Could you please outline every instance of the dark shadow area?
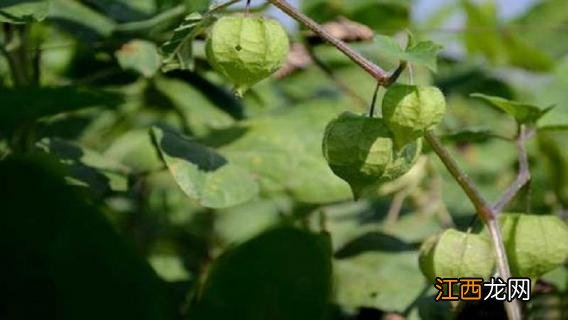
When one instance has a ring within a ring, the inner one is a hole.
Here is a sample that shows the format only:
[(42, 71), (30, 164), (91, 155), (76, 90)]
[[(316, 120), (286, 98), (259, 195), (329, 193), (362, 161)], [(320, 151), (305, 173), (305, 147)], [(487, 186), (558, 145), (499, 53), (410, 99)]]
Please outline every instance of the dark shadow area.
[(507, 316), (503, 304), (503, 302), (494, 300), (481, 300), (483, 301), (470, 302), (464, 303), (463, 307), (457, 315), (455, 319), (462, 320), (506, 320)]
[(214, 171), (227, 164), (227, 160), (223, 157), (195, 141), (191, 140), (171, 131), (163, 130), (163, 138), (158, 142), (162, 151), (171, 157), (180, 158), (198, 166), (199, 170), (210, 172)]
[(54, 160), (41, 156), (8, 158), (0, 163), (0, 202), (2, 206), (0, 213), (0, 289), (0, 319), (7, 320), (51, 319), (55, 320), (146, 319), (173, 319), (174, 312), (167, 289), (148, 264), (117, 234), (97, 207), (87, 204), (73, 189), (66, 185), (62, 178), (63, 171)]
[(113, 0), (84, 0), (83, 2), (88, 6), (92, 8), (105, 14), (114, 20), (118, 22), (130, 22), (134, 21), (147, 19), (151, 17), (151, 16), (127, 4), (126, 2)]
[(8, 89), (4, 88), (0, 90), (0, 130), (10, 130), (25, 122), (65, 112), (69, 112), (91, 107), (101, 107), (114, 108), (123, 102), (123, 96), (120, 94), (99, 89), (83, 88), (75, 86), (64, 86), (60, 87), (30, 87), (14, 88)]
[(327, 319), (329, 315), (329, 302), (331, 295), (331, 261), (329, 243), (326, 237), (290, 227), (280, 227), (264, 233), (223, 254), (211, 267), (200, 298), (194, 306), (190, 308), (188, 319), (199, 320), (224, 320), (229, 318), (233, 320), (258, 319), (287, 319), (304, 320)]
[(242, 137), (248, 132), (248, 128), (244, 126), (236, 126), (225, 129), (218, 129), (212, 130), (208, 135), (198, 140), (208, 146), (215, 148), (219, 148), (223, 146), (231, 144), (233, 142), (238, 140)]
[(399, 252), (416, 250), (417, 246), (410, 244), (390, 235), (382, 233), (377, 231), (378, 232), (370, 232), (365, 234), (346, 244), (335, 253), (335, 257), (339, 259), (355, 256), (364, 252), (369, 251)]

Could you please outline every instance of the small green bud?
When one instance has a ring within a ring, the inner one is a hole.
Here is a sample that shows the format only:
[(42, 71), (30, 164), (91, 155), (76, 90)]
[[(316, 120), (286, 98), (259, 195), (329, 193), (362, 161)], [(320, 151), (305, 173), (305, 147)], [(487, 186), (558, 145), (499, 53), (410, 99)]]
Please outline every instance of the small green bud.
[(230, 80), (235, 86), (236, 93), (241, 96), (251, 87), (258, 82), (266, 78), (279, 69), (286, 58), (289, 50), (289, 40), (286, 32), (282, 26), (274, 20), (261, 17), (245, 16), (230, 16), (220, 18), (213, 26), (207, 41), (206, 52), (208, 60), (215, 70)]
[(355, 198), (359, 198), (364, 192), (380, 183), (395, 179), (407, 172), (414, 163), (421, 150), (421, 144), (418, 142), (410, 144), (398, 152), (394, 152), (393, 137), (391, 132), (382, 119), (353, 114), (346, 111), (327, 125), (323, 142), (323, 153), (330, 167), (335, 174), (350, 184)]
[(446, 107), (445, 99), (443, 94), (438, 88), (429, 86), (393, 85), (385, 94), (382, 105), (383, 116), (387, 124), (394, 134), (397, 149), (412, 141), (424, 135), (425, 131), (432, 129), (441, 121), (445, 113)]
[(565, 222), (555, 216), (549, 215), (532, 215), (526, 214), (504, 213), (500, 218), (502, 233), (511, 269), (512, 275), (516, 277), (528, 277), (535, 279), (554, 269), (568, 260), (568, 228)]
[(461, 232), (454, 229), (448, 229), (441, 234), (431, 237), (424, 242), (420, 250), (419, 261), (420, 268), (422, 272), (428, 279), (433, 281), (437, 277), (446, 278), (479, 277), (485, 279), (489, 278), (492, 274), (495, 263), (495, 258), (491, 244), (488, 238), (482, 235)]

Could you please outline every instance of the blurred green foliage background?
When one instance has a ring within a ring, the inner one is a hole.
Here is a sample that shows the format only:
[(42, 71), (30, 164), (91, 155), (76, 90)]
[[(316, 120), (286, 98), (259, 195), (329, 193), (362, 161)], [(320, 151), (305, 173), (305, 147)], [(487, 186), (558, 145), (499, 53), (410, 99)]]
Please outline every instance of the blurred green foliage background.
[[(375, 193), (354, 203), (348, 185), (333, 175), (320, 152), (324, 125), (342, 111), (366, 112), (375, 86), (374, 80), (338, 52), (298, 26), (290, 25), (290, 40), (305, 49), (296, 52), (303, 62), (254, 87), (242, 100), (235, 98), (228, 83), (212, 71), (203, 54), (206, 29), (193, 35), (173, 59), (162, 46), (190, 13), (207, 11), (208, 0), (0, 0), (0, 48), (0, 319), (382, 319), (427, 319), (504, 317), (501, 306), (488, 303), (463, 305), (456, 309), (449, 304), (433, 302), (434, 289), (417, 268), (418, 249), (422, 240), (451, 226), (466, 231), (475, 213), (470, 202), (436, 157), (428, 149), (408, 175), (380, 187)], [(557, 105), (541, 119), (537, 136), (528, 143), (532, 182), (506, 210), (568, 216), (568, 1), (538, 0), (517, 14), (502, 16), (508, 5), (494, 1), (459, 1), (433, 6), (408, 0), (301, 0), (301, 10), (322, 24), (342, 17), (369, 27), (377, 37), (351, 41), (352, 46), (387, 70), (393, 70), (399, 61), (383, 48), (378, 35), (387, 35), (402, 45), (410, 31), (416, 41), (433, 40), (444, 45), (436, 65), (414, 65), (403, 74), (399, 82), (439, 85), (449, 102), (448, 115), (436, 131), (489, 200), (494, 201), (516, 176), (515, 122), (504, 113), (468, 96), (476, 91), (544, 107)], [(568, 319), (568, 273), (565, 265), (541, 278), (525, 311), (529, 319)], [(253, 14), (264, 12), (269, 7), (261, 1), (252, 7)], [(236, 5), (220, 14), (242, 11)], [(427, 5), (429, 14), (416, 13)]]

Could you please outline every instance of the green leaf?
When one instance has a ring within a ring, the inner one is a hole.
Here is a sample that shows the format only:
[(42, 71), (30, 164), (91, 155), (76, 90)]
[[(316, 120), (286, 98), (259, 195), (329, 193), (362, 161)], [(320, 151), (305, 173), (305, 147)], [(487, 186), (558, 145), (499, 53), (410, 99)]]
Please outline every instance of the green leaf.
[(322, 101), (316, 101), (312, 103), (301, 104), (277, 114), (257, 118), (242, 122), (230, 128), (214, 132), (203, 141), (219, 147), (219, 152), (228, 158), (231, 162), (247, 168), (258, 177), (262, 192), (266, 194), (278, 194), (285, 192), (299, 201), (319, 204), (350, 199), (351, 193), (348, 185), (340, 179), (336, 177), (328, 166), (321, 152), (321, 144), (327, 122), (333, 118), (339, 110), (339, 106)]
[[(524, 31), (520, 32), (516, 28), (509, 30), (499, 21), (497, 9), (494, 3), (490, 2), (479, 4), (467, 0), (462, 2), (464, 7), (467, 18), (465, 38), (466, 46), (470, 53), (479, 53), (484, 55), (488, 60), (497, 65), (501, 65), (508, 64), (528, 70), (533, 71), (548, 71), (554, 66), (554, 62), (548, 54), (540, 49), (540, 46), (535, 46), (521, 38)], [(479, 32), (480, 29), (495, 30), (495, 32)]]
[(223, 94), (228, 94), (219, 90), (211, 84), (198, 77), (184, 74), (178, 79), (156, 77), (153, 82), (157, 91), (157, 95), (156, 99), (163, 102), (171, 102), (173, 108), (179, 112), (185, 122), (194, 134), (198, 136), (206, 134), (215, 129), (220, 129), (229, 127), (235, 122), (232, 116), (236, 117), (240, 114), (242, 106), (231, 97), (223, 96)]
[[(555, 30), (554, 26), (558, 26), (561, 30), (568, 21), (568, 2), (561, 0), (549, 0), (545, 1), (538, 1), (528, 10), (518, 18), (511, 23), (513, 30), (520, 30), (514, 33), (536, 48), (545, 52), (550, 56), (558, 59), (564, 57), (568, 48), (568, 33), (559, 30)], [(540, 26), (550, 26), (551, 32), (546, 32), (546, 36), (543, 36), (543, 30), (538, 28), (527, 28), (527, 26)]]
[(184, 21), (175, 29), (171, 38), (162, 45), (161, 49), (164, 56), (164, 70), (167, 71), (177, 69), (193, 69), (193, 39), (211, 25), (217, 20), (211, 15), (207, 14), (203, 15), (197, 12), (194, 12), (185, 17)]
[(423, 289), (424, 280), (417, 264), (418, 255), (415, 250), (407, 252), (366, 252), (348, 259), (335, 259), (334, 264), (334, 270), (336, 281), (336, 302), (341, 306), (350, 310), (356, 310), (362, 307), (376, 308), (387, 311), (398, 312), (404, 312), (420, 294)]
[(115, 54), (121, 67), (126, 70), (133, 70), (148, 78), (152, 77), (160, 68), (161, 64), (161, 58), (155, 44), (151, 42), (142, 40), (131, 40), (120, 48)]
[(516, 277), (529, 277), (535, 279), (563, 264), (568, 260), (568, 227), (565, 222), (555, 216), (549, 215), (534, 215), (526, 214), (504, 213), (500, 218), (500, 222), (504, 241), (511, 269), (512, 275)]
[(0, 106), (0, 129), (12, 128), (23, 122), (34, 120), (44, 117), (91, 107), (103, 106), (110, 107), (114, 107), (122, 102), (122, 96), (116, 93), (112, 93), (98, 89), (81, 88), (76, 86), (69, 87), (44, 87), (40, 88), (36, 87), (22, 88), (0, 88), (0, 100), (2, 103)]
[(441, 46), (431, 41), (422, 41), (411, 45), (405, 50), (391, 37), (383, 35), (377, 35), (374, 39), (378, 53), (387, 59), (399, 61), (405, 61), (411, 64), (422, 65), (428, 68), (433, 72), (437, 72), (437, 57), (442, 48)]
[(51, 0), (27, 0), (23, 1), (11, 0), (0, 2), (0, 22), (9, 23), (20, 24), (41, 21), (48, 15), (51, 3)]
[(491, 139), (496, 137), (495, 134), (488, 130), (464, 130), (449, 134), (443, 135), (442, 134), (441, 138), (444, 143), (454, 143), (458, 144), (465, 143), (485, 143)]
[(506, 99), (499, 97), (493, 96), (489, 96), (484, 94), (478, 93), (474, 93), (469, 96), (480, 99), (488, 104), (505, 112), (516, 119), (520, 124), (529, 123), (534, 123), (538, 120), (554, 107), (554, 106), (549, 107), (545, 109), (542, 109), (537, 106), (532, 105)]
[(225, 243), (232, 244), (240, 243), (253, 237), (276, 225), (281, 221), (281, 215), (278, 205), (272, 200), (260, 200), (251, 202), (238, 206), (221, 210), (215, 220), (215, 231)]
[(104, 156), (111, 159), (115, 159), (135, 172), (147, 172), (159, 170), (163, 165), (155, 147), (154, 146), (150, 135), (147, 129), (137, 129), (126, 132), (122, 135), (115, 138), (112, 143), (104, 153)]
[(229, 207), (244, 203), (254, 198), (258, 192), (258, 184), (248, 172), (230, 162), (225, 158), (214, 151), (189, 138), (184, 137), (178, 134), (155, 127), (152, 132), (156, 145), (165, 163), (181, 189), (190, 197), (205, 207), (218, 208)]
[(483, 235), (467, 233), (452, 229), (448, 229), (440, 235), (432, 237), (423, 243), (421, 250), (419, 262), (421, 270), (428, 279), (433, 281), (436, 277), (447, 278), (478, 277), (486, 279), (491, 276), (495, 263), (495, 259), (492, 246), (489, 240)]
[(549, 125), (539, 126), (538, 129), (539, 131), (544, 132), (557, 132), (568, 131), (568, 124), (564, 125), (559, 124), (557, 125)]
[(81, 39), (92, 41), (111, 36), (116, 27), (116, 23), (106, 16), (101, 14), (78, 1), (70, 0), (53, 0), (52, 8), (50, 12), (49, 19), (59, 25), (63, 30), (72, 34)]
[(76, 144), (56, 138), (44, 138), (36, 144), (39, 149), (47, 153), (55, 155), (70, 172), (66, 179), (73, 184), (90, 187), (97, 195), (104, 195), (112, 191), (126, 191), (128, 187), (128, 179), (129, 169), (121, 164), (94, 151), (80, 146)]
[(231, 319), (240, 320), (268, 319), (293, 320), (310, 320), (327, 318), (331, 291), (331, 251), (329, 245), (329, 238), (325, 235), (318, 235), (288, 227), (281, 227), (264, 233), (245, 243), (240, 246), (226, 252), (213, 264), (203, 288), (200, 298), (196, 305), (190, 309), (188, 318), (193, 319), (221, 320), (230, 315)]

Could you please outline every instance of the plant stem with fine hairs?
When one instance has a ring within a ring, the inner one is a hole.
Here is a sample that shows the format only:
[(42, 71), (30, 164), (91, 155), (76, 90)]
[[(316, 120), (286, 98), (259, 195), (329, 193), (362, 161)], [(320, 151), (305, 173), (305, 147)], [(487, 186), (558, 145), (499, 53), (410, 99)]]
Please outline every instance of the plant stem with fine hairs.
[[(487, 226), (489, 230), (496, 254), (499, 272), (502, 278), (507, 279), (511, 276), (508, 262), (500, 230), (496, 218), (496, 214), (488, 203), (482, 196), (477, 187), (469, 177), (463, 172), (454, 159), (433, 132), (430, 131), (425, 134), (425, 138), (430, 144), (435, 152), (472, 202), (478, 214)], [(334, 37), (325, 30), (316, 22), (299, 11), (285, 0), (267, 0), (272, 4), (294, 19), (301, 23), (311, 30), (316, 34), (333, 45), (368, 73), (376, 79), (379, 85), (387, 86), (393, 83), (400, 74), (406, 65), (400, 67), (390, 76), (381, 68), (351, 48), (342, 41)], [(521, 310), (518, 301), (514, 300), (504, 304), (510, 320), (521, 320)]]

